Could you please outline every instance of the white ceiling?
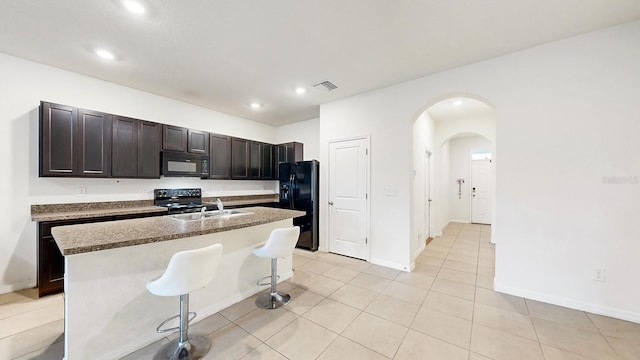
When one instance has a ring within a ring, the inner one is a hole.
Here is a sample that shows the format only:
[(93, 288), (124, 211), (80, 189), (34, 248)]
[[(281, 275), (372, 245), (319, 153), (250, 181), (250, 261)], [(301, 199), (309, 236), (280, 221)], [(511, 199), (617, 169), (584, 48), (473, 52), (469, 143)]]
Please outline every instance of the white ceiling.
[[(189, 1), (141, 0), (148, 10), (142, 17), (125, 12), (120, 0), (19, 0), (0, 0), (0, 51), (5, 53), (257, 121), (278, 125), (319, 117), (319, 104), (560, 39), (640, 18), (640, 1), (636, 0), (341, 0), (193, 0)], [(295, 86), (306, 85), (329, 79), (339, 87), (333, 91), (311, 89), (303, 97), (294, 93)], [(96, 47), (108, 48), (116, 54), (116, 59), (110, 62), (97, 58), (93, 52)], [(257, 111), (248, 107), (253, 100), (265, 106)]]

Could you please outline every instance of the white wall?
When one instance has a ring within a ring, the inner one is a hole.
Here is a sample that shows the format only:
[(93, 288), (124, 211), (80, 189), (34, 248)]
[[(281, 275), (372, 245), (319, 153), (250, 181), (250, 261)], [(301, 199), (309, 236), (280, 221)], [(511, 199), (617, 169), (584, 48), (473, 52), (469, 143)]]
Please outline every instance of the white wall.
[[(457, 136), (470, 135), (479, 135), (487, 139), (493, 144), (491, 148), (494, 153), (494, 165), (491, 169), (495, 179), (495, 172), (496, 166), (495, 162), (496, 122), (495, 113), (472, 116), (467, 116), (439, 121), (435, 121), (435, 142), (438, 147), (436, 148), (435, 159), (437, 165), (436, 172), (437, 177), (433, 205), (434, 211), (437, 215), (435, 233), (438, 237), (442, 235), (442, 231), (447, 224), (455, 218), (450, 214), (452, 203), (450, 194), (454, 192), (457, 196), (457, 185), (455, 181), (457, 177), (452, 178), (449, 174), (450, 170), (450, 147), (449, 140)], [(495, 208), (492, 212), (495, 219)], [(494, 205), (495, 207), (495, 193), (494, 196)], [(492, 222), (495, 227), (495, 221)]]
[[(492, 150), (493, 145), (484, 138), (479, 136), (465, 136), (463, 137), (457, 137), (450, 140), (449, 184), (450, 184), (448, 195), (449, 203), (449, 211), (450, 221), (467, 223), (471, 223), (470, 203), (471, 199), (470, 195), (471, 181), (470, 166), (471, 168), (470, 157), (471, 150), (481, 150), (483, 149)], [(461, 196), (458, 195), (458, 188), (457, 179), (465, 179), (461, 187), (462, 191)]]
[(443, 236), (443, 230), (450, 221), (450, 207), (448, 195), (452, 186), (450, 183), (450, 142), (447, 141), (436, 149), (435, 156), (435, 178), (436, 182), (435, 187), (435, 191), (431, 197), (434, 199), (433, 204), (434, 211), (436, 215), (435, 224), (435, 236)]
[(276, 130), (276, 139), (275, 143), (284, 143), (294, 141), (304, 143), (303, 156), (304, 154), (304, 160), (319, 160), (320, 156), (319, 141), (319, 136), (320, 124), (319, 119), (312, 119), (278, 127)]
[[(129, 179), (67, 179), (38, 177), (38, 108), (40, 100), (49, 101), (122, 115), (269, 142), (276, 142), (275, 129), (271, 126), (224, 114), (50, 67), (6, 55), (0, 55), (0, 120), (5, 130), (0, 133), (0, 150), (4, 155), (0, 160), (0, 167), (3, 171), (0, 182), (7, 195), (4, 202), (11, 205), (0, 210), (0, 227), (2, 231), (0, 245), (0, 293), (7, 292), (36, 285), (36, 224), (30, 220), (30, 204), (152, 199), (151, 189), (161, 187), (202, 187), (205, 196), (256, 193), (276, 193), (276, 181), (227, 181), (171, 178), (155, 180)], [(87, 187), (87, 196), (78, 196), (78, 187)]]
[[(411, 126), (426, 106), (443, 95), (464, 92), (486, 99), (496, 110), (496, 147), (500, 163), (496, 170), (496, 271), (495, 286), (500, 291), (640, 322), (640, 287), (633, 286), (640, 271), (640, 232), (637, 225), (637, 215), (640, 211), (640, 162), (637, 158), (640, 153), (640, 124), (637, 107), (640, 88), (640, 20), (630, 23), (553, 43), (411, 81), (321, 106), (320, 129), (321, 160), (327, 158), (326, 146), (329, 139), (371, 133), (372, 198), (371, 202), (372, 252), (377, 259), (400, 264), (409, 259), (411, 204)], [(606, 268), (606, 283), (592, 281), (594, 268)], [(392, 185), (400, 190), (396, 197), (385, 197), (382, 188)], [(326, 194), (326, 180), (320, 184)]]
[[(431, 225), (433, 220), (427, 221), (427, 208), (426, 197), (428, 193), (427, 184), (433, 190), (433, 181), (428, 182), (427, 179), (433, 172), (434, 167), (431, 161), (429, 164), (430, 169), (427, 169), (426, 152), (433, 154), (434, 150), (434, 122), (427, 112), (423, 112), (418, 118), (413, 125), (413, 171), (412, 178), (413, 194), (411, 199), (412, 207), (412, 221), (411, 260), (413, 261), (425, 246), (425, 241), (429, 234)], [(435, 218), (434, 214), (430, 214), (431, 219)]]
[[(322, 105), (320, 109), (320, 162), (328, 165), (328, 143), (332, 140), (363, 136), (370, 136), (371, 145), (370, 154), (370, 240), (370, 262), (403, 270), (410, 270), (410, 227), (411, 219), (410, 196), (410, 186), (413, 166), (412, 159), (412, 141), (413, 119), (408, 122), (408, 117), (396, 112), (394, 108), (411, 106), (402, 93), (395, 94), (386, 90), (373, 92), (340, 101)], [(327, 187), (328, 181), (327, 172), (321, 172), (320, 181), (320, 225), (321, 229), (320, 246), (327, 247)], [(396, 194), (391, 196), (387, 195), (387, 188), (397, 188)]]

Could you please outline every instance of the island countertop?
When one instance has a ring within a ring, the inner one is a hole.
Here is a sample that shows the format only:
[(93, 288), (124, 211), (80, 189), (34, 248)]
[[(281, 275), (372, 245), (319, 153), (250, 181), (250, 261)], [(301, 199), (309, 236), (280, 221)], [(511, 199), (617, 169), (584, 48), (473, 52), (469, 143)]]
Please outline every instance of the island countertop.
[(302, 216), (306, 213), (301, 211), (275, 208), (259, 207), (249, 207), (242, 209), (253, 214), (224, 218), (208, 218), (192, 221), (182, 221), (166, 216), (159, 216), (144, 218), (85, 224), (61, 226), (52, 228), (52, 234), (63, 256), (118, 248), (196, 236), (238, 229)]

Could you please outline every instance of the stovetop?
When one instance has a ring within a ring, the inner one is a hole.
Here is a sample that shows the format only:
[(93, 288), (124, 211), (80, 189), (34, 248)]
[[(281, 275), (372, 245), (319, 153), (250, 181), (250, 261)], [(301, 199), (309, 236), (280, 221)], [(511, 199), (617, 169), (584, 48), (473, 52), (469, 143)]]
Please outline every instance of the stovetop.
[(159, 206), (167, 207), (170, 214), (189, 212), (195, 212), (200, 211), (202, 207), (207, 205), (202, 203), (202, 193), (200, 188), (185, 188), (181, 189), (154, 189), (154, 205)]

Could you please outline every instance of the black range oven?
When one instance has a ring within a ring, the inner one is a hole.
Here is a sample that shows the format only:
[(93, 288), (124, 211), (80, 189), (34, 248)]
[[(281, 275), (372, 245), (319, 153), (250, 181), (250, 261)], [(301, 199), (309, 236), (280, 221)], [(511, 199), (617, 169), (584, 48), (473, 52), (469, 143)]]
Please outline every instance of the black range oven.
[(194, 212), (200, 211), (206, 204), (202, 204), (202, 193), (200, 188), (187, 188), (183, 189), (154, 189), (154, 205), (166, 207), (169, 214), (174, 214)]

